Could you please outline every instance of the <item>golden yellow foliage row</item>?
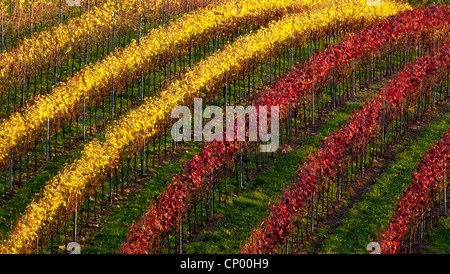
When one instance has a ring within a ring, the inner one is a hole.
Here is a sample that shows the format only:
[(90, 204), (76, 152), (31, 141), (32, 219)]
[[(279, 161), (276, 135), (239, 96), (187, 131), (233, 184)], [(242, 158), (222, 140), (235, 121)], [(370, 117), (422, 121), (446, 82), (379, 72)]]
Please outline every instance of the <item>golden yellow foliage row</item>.
[(148, 138), (155, 134), (158, 122), (167, 118), (174, 107), (182, 104), (189, 97), (198, 96), (202, 88), (212, 84), (230, 69), (245, 65), (247, 60), (254, 58), (261, 53), (267, 52), (273, 44), (289, 41), (293, 35), (302, 35), (338, 20), (366, 19), (371, 20), (391, 15), (410, 7), (385, 0), (380, 7), (368, 7), (365, 0), (341, 0), (339, 7), (332, 3), (310, 13), (288, 15), (284, 18), (253, 34), (240, 38), (232, 45), (204, 60), (180, 80), (172, 83), (168, 89), (157, 98), (149, 99), (140, 107), (130, 112), (124, 117), (116, 122), (108, 132), (106, 141), (102, 143), (96, 140), (86, 145), (80, 158), (63, 168), (46, 186), (42, 193), (42, 197), (30, 203), (21, 219), (17, 223), (10, 233), (9, 237), (0, 247), (0, 253), (21, 253), (29, 251), (30, 246), (39, 232), (47, 225), (68, 205), (72, 205), (77, 195), (81, 195), (89, 187), (97, 182), (101, 182), (105, 175), (120, 167), (120, 160), (125, 150), (134, 144), (139, 144), (143, 138)]

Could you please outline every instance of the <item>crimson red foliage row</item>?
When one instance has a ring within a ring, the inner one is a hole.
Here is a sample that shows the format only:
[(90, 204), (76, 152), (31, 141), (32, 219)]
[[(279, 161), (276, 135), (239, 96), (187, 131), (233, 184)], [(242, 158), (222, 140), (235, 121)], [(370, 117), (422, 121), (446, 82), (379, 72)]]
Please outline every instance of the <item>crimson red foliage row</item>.
[[(368, 27), (355, 35), (344, 38), (342, 42), (316, 54), (299, 68), (293, 69), (288, 75), (266, 90), (262, 97), (253, 104), (257, 106), (261, 105), (272, 106), (279, 106), (281, 111), (280, 117), (285, 116), (288, 104), (293, 104), (311, 88), (312, 84), (320, 84), (333, 69), (363, 55), (367, 51), (379, 49), (389, 41), (401, 38), (406, 33), (417, 32), (425, 28), (442, 26), (450, 20), (450, 9), (444, 8), (419, 8), (410, 11), (406, 11), (382, 21), (375, 26)], [(213, 141), (205, 144), (203, 151), (184, 164), (181, 173), (174, 175), (173, 181), (149, 208), (140, 221), (130, 226), (128, 236), (121, 249), (121, 253), (145, 253), (157, 247), (157, 241), (160, 236), (177, 226), (180, 215), (186, 207), (188, 197), (203, 185), (210, 173), (224, 166), (249, 144), (245, 142), (222, 141), (224, 142)], [(308, 189), (300, 190), (310, 194), (315, 177), (311, 176), (306, 180)], [(290, 224), (281, 222), (279, 227), (270, 228), (275, 232), (288, 228)], [(374, 119), (366, 124), (365, 129), (371, 124), (375, 124), (379, 110), (370, 116)], [(271, 236), (273, 240), (267, 242), (280, 242), (286, 231), (282, 231), (279, 238)], [(303, 197), (300, 192), (295, 195), (290, 194), (286, 197)], [(333, 170), (332, 162), (328, 161), (330, 165), (323, 168)], [(280, 215), (278, 219), (284, 220), (288, 213)], [(340, 146), (342, 142), (336, 140), (335, 146)], [(280, 204), (279, 208), (286, 211), (283, 204)], [(301, 204), (301, 199), (293, 204)], [(365, 111), (373, 111), (371, 108)], [(297, 206), (292, 209), (296, 210)]]
[(420, 218), (421, 211), (427, 207), (431, 202), (430, 197), (431, 192), (441, 190), (443, 186), (443, 176), (450, 154), (450, 126), (442, 139), (428, 150), (417, 167), (416, 172), (412, 173), (412, 178), (409, 187), (403, 193), (401, 201), (397, 206), (395, 215), (390, 221), (387, 229), (383, 232), (378, 241), (382, 253), (391, 254), (399, 252), (400, 244), (406, 235), (408, 226), (410, 226), (412, 221)]

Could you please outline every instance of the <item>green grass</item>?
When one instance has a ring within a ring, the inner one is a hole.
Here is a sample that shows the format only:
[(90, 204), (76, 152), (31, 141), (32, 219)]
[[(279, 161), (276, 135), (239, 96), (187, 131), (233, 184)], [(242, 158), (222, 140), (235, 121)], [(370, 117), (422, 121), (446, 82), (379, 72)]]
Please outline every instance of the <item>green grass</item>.
[(387, 225), (392, 215), (394, 214), (397, 203), (401, 197), (402, 191), (409, 185), (411, 174), (415, 169), (421, 158), (426, 152), (431, 144), (439, 140), (448, 127), (450, 120), (450, 108), (447, 107), (442, 117), (438, 118), (418, 133), (415, 137), (405, 134), (405, 139), (397, 145), (399, 153), (395, 159), (384, 171), (374, 184), (363, 196), (347, 214), (340, 224), (323, 243), (322, 249), (321, 253), (368, 253), (365, 249), (368, 243), (375, 241), (380, 233)]
[(432, 230), (429, 236), (424, 239), (430, 241), (425, 247), (424, 254), (450, 254), (450, 214), (447, 212), (447, 216), (438, 222), (438, 227)]

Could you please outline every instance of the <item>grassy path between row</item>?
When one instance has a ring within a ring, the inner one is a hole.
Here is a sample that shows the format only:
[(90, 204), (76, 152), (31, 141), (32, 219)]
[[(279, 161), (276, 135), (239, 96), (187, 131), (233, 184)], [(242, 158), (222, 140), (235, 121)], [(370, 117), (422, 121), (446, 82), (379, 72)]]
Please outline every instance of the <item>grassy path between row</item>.
[(438, 222), (438, 226), (433, 230), (431, 232), (429, 237), (424, 239), (426, 240), (425, 244), (424, 253), (427, 254), (450, 254), (450, 214), (447, 212), (447, 216)]

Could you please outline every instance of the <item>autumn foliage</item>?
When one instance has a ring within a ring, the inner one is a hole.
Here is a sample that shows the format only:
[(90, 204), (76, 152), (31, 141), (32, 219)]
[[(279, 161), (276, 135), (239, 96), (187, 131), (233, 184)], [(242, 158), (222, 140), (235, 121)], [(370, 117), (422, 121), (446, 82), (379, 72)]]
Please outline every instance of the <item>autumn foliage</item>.
[(407, 229), (415, 222), (420, 219), (422, 213), (431, 202), (431, 192), (442, 191), (444, 184), (444, 172), (448, 172), (448, 163), (450, 155), (450, 127), (439, 142), (429, 148), (428, 152), (424, 155), (415, 172), (411, 176), (411, 181), (408, 187), (403, 193), (401, 200), (397, 207), (395, 214), (391, 219), (387, 228), (382, 234), (378, 240), (382, 253), (388, 254), (399, 253), (401, 242), (407, 233)]

